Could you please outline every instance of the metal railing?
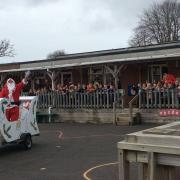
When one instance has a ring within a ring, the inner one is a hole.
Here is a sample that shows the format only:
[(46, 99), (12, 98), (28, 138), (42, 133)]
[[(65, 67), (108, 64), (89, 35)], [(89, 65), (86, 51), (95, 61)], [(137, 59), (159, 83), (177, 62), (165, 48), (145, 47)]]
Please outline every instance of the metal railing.
[(35, 94), (38, 96), (38, 101), (37, 108), (39, 109), (51, 107), (55, 108), (66, 109), (70, 108), (73, 109), (73, 108), (76, 109), (88, 108), (93, 109), (99, 109), (106, 108), (104, 109), (113, 108), (113, 104), (114, 102), (118, 102), (117, 105), (118, 108), (123, 108), (123, 98), (124, 94), (123, 93), (122, 94), (123, 90), (118, 90), (114, 92), (103, 92), (103, 91), (91, 93), (77, 93), (79, 92), (68, 93), (64, 94), (59, 92), (39, 93)]
[(147, 109), (154, 108), (180, 108), (180, 89), (174, 88), (176, 89), (172, 89), (156, 90), (152, 90), (140, 91), (139, 94), (139, 108), (149, 108)]
[(137, 102), (137, 100), (139, 96), (138, 93), (137, 95), (133, 97), (129, 103), (129, 114), (130, 120), (129, 124), (132, 125), (133, 121), (133, 104), (136, 100)]

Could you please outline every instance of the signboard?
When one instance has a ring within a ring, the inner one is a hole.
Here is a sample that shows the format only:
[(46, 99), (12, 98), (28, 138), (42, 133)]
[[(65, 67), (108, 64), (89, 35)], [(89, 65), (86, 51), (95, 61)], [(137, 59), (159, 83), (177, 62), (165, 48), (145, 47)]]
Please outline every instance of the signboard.
[(180, 110), (178, 109), (162, 109), (160, 110), (159, 111), (159, 115), (162, 116), (180, 116)]

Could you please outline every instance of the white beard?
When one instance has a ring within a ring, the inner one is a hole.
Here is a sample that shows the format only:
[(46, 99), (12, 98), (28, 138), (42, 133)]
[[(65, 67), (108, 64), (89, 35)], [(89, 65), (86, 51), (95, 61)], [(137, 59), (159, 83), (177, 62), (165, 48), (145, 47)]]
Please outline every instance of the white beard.
[(7, 96), (9, 96), (9, 100), (12, 101), (14, 101), (12, 95), (12, 94), (15, 89), (15, 83), (7, 83), (8, 91), (9, 91), (9, 95)]

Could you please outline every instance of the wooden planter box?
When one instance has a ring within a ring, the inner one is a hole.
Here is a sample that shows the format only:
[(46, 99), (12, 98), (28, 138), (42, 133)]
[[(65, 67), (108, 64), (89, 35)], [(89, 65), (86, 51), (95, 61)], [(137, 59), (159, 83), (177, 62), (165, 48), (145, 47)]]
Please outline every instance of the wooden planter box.
[(180, 172), (179, 174), (180, 166), (180, 122), (175, 122), (169, 124), (149, 129), (130, 134), (126, 135), (124, 141), (118, 142), (118, 147), (119, 169), (119, 180), (129, 180), (129, 163), (134, 162), (140, 163), (139, 164), (138, 180), (180, 180)]

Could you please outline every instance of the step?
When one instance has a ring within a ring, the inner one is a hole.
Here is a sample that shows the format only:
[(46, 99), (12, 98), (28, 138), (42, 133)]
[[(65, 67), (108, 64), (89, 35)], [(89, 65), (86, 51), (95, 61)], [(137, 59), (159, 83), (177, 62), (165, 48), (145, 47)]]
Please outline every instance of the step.
[(129, 125), (129, 121), (131, 119), (128, 117), (116, 117), (116, 124), (119, 125)]
[(119, 118), (124, 117), (126, 117), (124, 118), (129, 117), (129, 113), (116, 113), (116, 117), (121, 117)]
[[(116, 109), (116, 112), (119, 113), (129, 113), (130, 109), (129, 111), (129, 108), (126, 108), (122, 109)], [(133, 112), (139, 112), (139, 109), (137, 108), (133, 108)]]

